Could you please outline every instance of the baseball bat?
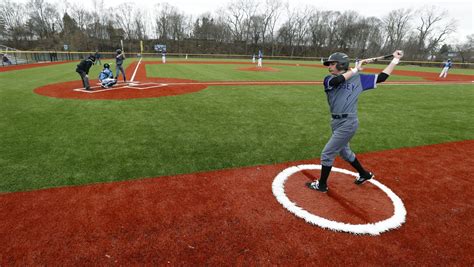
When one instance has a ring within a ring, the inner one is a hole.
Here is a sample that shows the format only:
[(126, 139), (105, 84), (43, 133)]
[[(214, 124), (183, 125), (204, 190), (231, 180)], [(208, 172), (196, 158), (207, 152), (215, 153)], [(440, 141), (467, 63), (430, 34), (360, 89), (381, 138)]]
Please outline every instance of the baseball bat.
[(369, 58), (361, 60), (363, 65), (376, 62), (380, 60), (390, 59), (393, 58), (393, 54), (386, 54), (388, 55), (378, 56), (380, 57)]
[(393, 58), (393, 54), (389, 54), (387, 55), (381, 56), (374, 58), (374, 62), (379, 61), (377, 60), (391, 59)]
[(121, 47), (122, 51), (124, 51), (123, 44), (123, 40), (121, 38), (120, 43), (121, 41)]
[[(364, 60), (363, 63), (364, 64), (375, 62), (379, 60), (392, 59), (394, 57), (393, 54), (389, 54), (385, 55), (373, 58), (369, 58)], [(401, 56), (403, 56), (404, 52), (401, 50), (397, 50), (396, 53)]]

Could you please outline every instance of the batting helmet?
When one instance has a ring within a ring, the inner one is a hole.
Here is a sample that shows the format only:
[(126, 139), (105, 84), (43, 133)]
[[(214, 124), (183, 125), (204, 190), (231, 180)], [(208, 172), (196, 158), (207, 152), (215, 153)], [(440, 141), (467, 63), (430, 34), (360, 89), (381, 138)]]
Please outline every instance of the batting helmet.
[(348, 70), (349, 66), (349, 58), (347, 54), (339, 52), (337, 52), (332, 54), (331, 54), (327, 60), (325, 60), (323, 64), (326, 66), (328, 66), (333, 62), (337, 62), (336, 68), (340, 71), (343, 70)]
[(94, 55), (89, 55), (89, 57), (88, 57), (91, 61), (95, 62), (96, 58)]
[(110, 67), (111, 66), (107, 63), (106, 63), (102, 66), (105, 68), (109, 69)]
[(121, 49), (117, 49), (116, 52), (117, 54), (121, 54), (122, 52), (122, 50)]

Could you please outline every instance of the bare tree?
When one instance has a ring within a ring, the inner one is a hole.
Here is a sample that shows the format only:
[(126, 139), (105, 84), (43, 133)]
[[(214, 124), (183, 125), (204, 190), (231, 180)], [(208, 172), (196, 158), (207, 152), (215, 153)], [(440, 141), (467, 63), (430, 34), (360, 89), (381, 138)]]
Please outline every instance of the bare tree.
[[(313, 11), (309, 6), (306, 6), (301, 9), (297, 9), (294, 22), (295, 43), (295, 47), (303, 51), (308, 43), (309, 43), (309, 39), (310, 27), (309, 21)], [(293, 56), (294, 54), (294, 47), (290, 55)]]
[(361, 19), (359, 14), (354, 11), (346, 11), (338, 17), (337, 26), (337, 30), (335, 35), (337, 39), (337, 43), (336, 43), (338, 50), (347, 51), (353, 48), (356, 37), (360, 28), (359, 23)]
[(463, 63), (470, 61), (474, 56), (474, 34), (473, 34), (466, 36), (467, 40), (465, 43), (463, 43), (456, 45), (456, 50), (460, 56), (462, 60)]
[(282, 44), (290, 50), (286, 51), (291, 55), (293, 55), (296, 36), (296, 21), (298, 14), (297, 16), (298, 11), (295, 9), (291, 9), (289, 3), (285, 4), (286, 17), (286, 21), (283, 23), (278, 32), (278, 38), (281, 43), (284, 43)]
[(31, 28), (32, 32), (40, 39), (49, 39), (54, 37), (55, 33), (59, 32), (58, 18), (60, 18), (58, 13), (54, 5), (43, 0), (31, 0), (28, 4), (29, 21), (28, 23)]
[(411, 30), (410, 27), (410, 22), (412, 18), (413, 14), (411, 9), (398, 9), (392, 11), (386, 16), (382, 18), (383, 23), (383, 27), (386, 36), (384, 44), (384, 52), (387, 53), (392, 51), (402, 46), (403, 42), (408, 35)]
[(220, 11), (224, 13), (228, 23), (231, 31), (233, 34), (236, 41), (249, 41), (251, 22), (252, 24), (251, 18), (256, 14), (256, 10), (259, 4), (251, 0), (236, 0), (229, 3), (226, 8)]
[(265, 39), (268, 35), (270, 37), (272, 45), (271, 54), (273, 57), (274, 49), (273, 45), (274, 41), (274, 36), (276, 24), (280, 16), (282, 9), (282, 2), (279, 0), (266, 0), (263, 10), (265, 11), (261, 15), (263, 19), (262, 24), (262, 46), (265, 47)]
[(74, 20), (77, 24), (81, 31), (86, 32), (88, 27), (92, 20), (93, 15), (88, 11), (82, 7), (80, 6), (74, 5), (76, 6), (72, 6), (71, 10), (70, 15)]
[(255, 46), (257, 46), (260, 39), (263, 35), (263, 27), (264, 17), (259, 15), (256, 15), (250, 18), (250, 22), (249, 35), (251, 36), (252, 44)]
[(25, 26), (27, 19), (24, 15), (25, 9), (24, 5), (16, 3), (11, 2), (8, 0), (0, 3), (0, 40), (12, 40), (12, 46), (17, 47), (21, 45), (21, 41), (27, 39), (29, 34), (27, 29)]
[(261, 26), (261, 18), (256, 18), (256, 13), (257, 9), (258, 11), (259, 3), (252, 0), (238, 0), (241, 6), (241, 8), (244, 14), (244, 23), (245, 27), (244, 29), (246, 46), (248, 42), (251, 42), (254, 37), (255, 33), (252, 32), (251, 28), (253, 23), (257, 25), (257, 28), (259, 28), (259, 23)]
[(383, 40), (382, 31), (380, 27), (382, 21), (375, 17), (371, 17), (367, 18), (361, 18), (357, 24), (357, 30), (353, 33), (355, 37), (352, 45), (353, 49), (353, 53), (360, 58), (370, 57), (378, 54), (381, 52)]
[(145, 24), (144, 20), (145, 18), (143, 10), (137, 9), (134, 11), (133, 20), (133, 31), (132, 29), (133, 35), (133, 39), (138, 40), (143, 40), (146, 35), (145, 28)]
[(177, 13), (177, 8), (167, 3), (162, 3), (164, 4), (156, 4), (155, 9), (156, 10), (155, 27), (156, 36), (157, 38), (165, 41), (169, 39), (170, 39), (171, 29), (171, 19), (170, 19), (173, 14)]
[(118, 26), (122, 29), (123, 29), (125, 35), (124, 38), (129, 40), (133, 38), (134, 36), (134, 29), (135, 31), (134, 22), (134, 15), (136, 12), (135, 6), (133, 3), (127, 2), (119, 5), (118, 6), (115, 10), (116, 14), (115, 15), (115, 21)]
[(196, 21), (194, 25), (193, 32), (193, 36), (198, 39), (214, 40), (218, 42), (231, 41), (231, 39), (227, 31), (228, 28), (223, 23), (220, 19), (214, 19), (210, 13), (205, 13), (200, 16)]
[(328, 53), (331, 53), (335, 51), (337, 47), (336, 46), (339, 39), (337, 32), (339, 31), (338, 24), (339, 18), (341, 17), (341, 13), (338, 11), (327, 11), (326, 15), (325, 13), (326, 18), (326, 22), (325, 26), (327, 31), (328, 38), (327, 39), (326, 46), (328, 49)]
[(444, 24), (443, 25), (444, 21), (447, 16), (447, 11), (440, 11), (434, 6), (433, 6), (419, 10), (420, 18), (420, 24), (416, 28), (417, 33), (418, 53), (417, 52), (418, 58), (423, 58), (429, 54), (431, 55), (433, 54), (433, 50), (437, 48), (440, 43), (446, 38), (446, 36), (455, 31), (456, 27), (456, 22), (452, 20)]
[(310, 29), (310, 40), (312, 48), (315, 50), (316, 54), (321, 54), (325, 43), (328, 37), (328, 33), (326, 24), (328, 12), (316, 10), (310, 17), (308, 21)]

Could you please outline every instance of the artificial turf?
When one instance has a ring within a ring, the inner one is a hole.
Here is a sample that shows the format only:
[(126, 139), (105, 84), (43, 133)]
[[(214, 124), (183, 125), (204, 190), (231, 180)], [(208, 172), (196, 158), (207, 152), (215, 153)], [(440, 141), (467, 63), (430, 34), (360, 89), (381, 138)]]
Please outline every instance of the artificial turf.
[[(13, 192), (60, 186), (124, 180), (281, 162), (317, 158), (330, 135), (328, 108), (322, 85), (272, 86), (212, 86), (200, 92), (170, 97), (124, 100), (79, 100), (51, 98), (35, 94), (33, 90), (42, 85), (80, 79), (74, 71), (76, 62), (59, 65), (0, 73), (1, 84), (0, 95), (0, 192)], [(474, 85), (380, 85), (378, 89), (365, 92), (359, 99), (360, 129), (350, 144), (356, 153), (463, 140), (474, 139), (474, 95)], [(235, 70), (250, 65), (177, 64), (147, 65), (147, 74), (151, 76), (194, 79), (199, 81), (262, 80), (321, 80), (328, 71), (323, 68), (288, 66), (273, 66), (281, 72), (252, 72)], [(96, 77), (101, 68), (95, 66), (89, 76)], [(390, 80), (401, 79), (394, 76)]]

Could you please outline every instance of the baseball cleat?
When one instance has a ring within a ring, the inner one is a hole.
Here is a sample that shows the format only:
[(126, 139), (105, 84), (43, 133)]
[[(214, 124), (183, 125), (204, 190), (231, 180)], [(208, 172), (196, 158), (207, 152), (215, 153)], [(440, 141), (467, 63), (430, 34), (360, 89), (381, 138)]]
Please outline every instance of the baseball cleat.
[(371, 179), (375, 177), (375, 175), (373, 173), (369, 172), (367, 176), (364, 177), (360, 176), (355, 179), (354, 183), (358, 185), (359, 185), (365, 182), (366, 181)]
[(322, 186), (320, 185), (318, 180), (315, 181), (306, 183), (306, 186), (311, 189), (314, 190), (316, 190), (324, 193), (328, 192), (328, 187), (326, 186)]

